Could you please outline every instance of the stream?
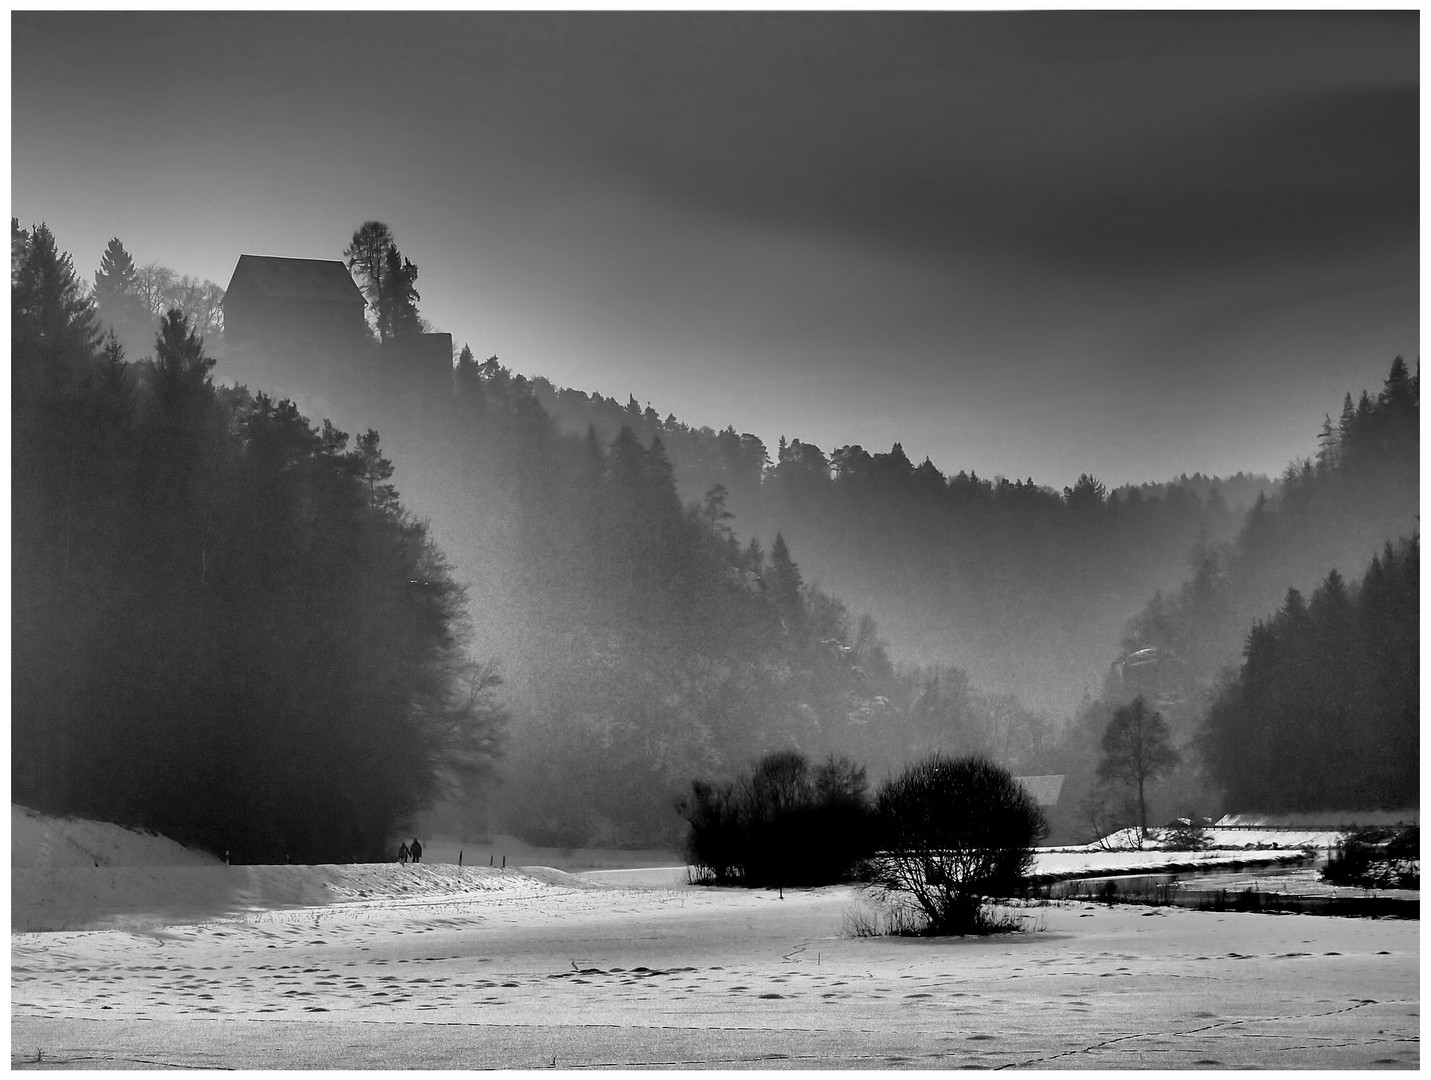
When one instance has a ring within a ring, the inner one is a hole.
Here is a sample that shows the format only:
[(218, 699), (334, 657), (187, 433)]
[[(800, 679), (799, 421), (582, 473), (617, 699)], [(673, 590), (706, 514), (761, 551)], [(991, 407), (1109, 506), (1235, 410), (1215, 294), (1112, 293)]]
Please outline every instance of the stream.
[(1097, 876), (1054, 882), (1040, 888), (1039, 895), (1052, 899), (1082, 899), (1110, 903), (1133, 903), (1217, 910), (1419, 919), (1419, 890), (1373, 889), (1327, 884), (1319, 879), (1325, 856), (1315, 856), (1296, 863), (1273, 866), (1245, 866), (1152, 874)]

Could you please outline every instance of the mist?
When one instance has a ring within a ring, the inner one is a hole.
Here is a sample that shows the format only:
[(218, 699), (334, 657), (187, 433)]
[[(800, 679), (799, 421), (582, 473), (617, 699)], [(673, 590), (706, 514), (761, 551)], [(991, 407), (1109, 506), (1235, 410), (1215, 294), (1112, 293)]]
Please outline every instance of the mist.
[[(851, 758), (878, 777), (927, 752), (985, 754), (1018, 775), (1066, 778), (1055, 826), (1075, 836), (1106, 728), (1146, 681), (1188, 763), (1153, 796), (1160, 814), (1223, 806), (1231, 781), (1196, 768), (1218, 678), (1242, 664), (1249, 634), (1336, 573), (1359, 588), (1415, 561), (1418, 391), (1417, 223), (1415, 12), (258, 13), (26, 12), (14, 18), (13, 194), (19, 627), (25, 631), (23, 787), (40, 798), (137, 818), (163, 811), (169, 783), (199, 800), (295, 722), (355, 761), (384, 746), (386, 794), (339, 845), (371, 851), (419, 814), (439, 813), (456, 830), (525, 829), (533, 843), (675, 844), (674, 798), (698, 777), (733, 777), (772, 750)], [(299, 762), (285, 764), (282, 824), (245, 835), (246, 851), (286, 843), (312, 854)], [(83, 747), (120, 746), (127, 724), (147, 725), (148, 780), (127, 791)], [(59, 626), (98, 589), (74, 644), (87, 675), (70, 688)], [(83, 699), (119, 702), (143, 686), (152, 720), (119, 703), (86, 717)], [(178, 717), (218, 695), (224, 707), (193, 732)], [(232, 815), (209, 807), (198, 830), (234, 830)], [(131, 609), (143, 613), (132, 641), (118, 628)]]

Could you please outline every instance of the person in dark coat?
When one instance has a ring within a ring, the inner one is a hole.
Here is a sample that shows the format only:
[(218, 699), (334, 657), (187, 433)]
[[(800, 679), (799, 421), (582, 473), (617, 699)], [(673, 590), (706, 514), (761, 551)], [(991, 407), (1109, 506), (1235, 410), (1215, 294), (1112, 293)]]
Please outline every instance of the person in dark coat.
[(422, 852), (422, 846), (418, 839), (414, 838), (409, 847), (412, 860), (415, 863), (419, 862)]
[(409, 846), (405, 843), (401, 843), (398, 853), (398, 861), (402, 864), (407, 864), (410, 854)]

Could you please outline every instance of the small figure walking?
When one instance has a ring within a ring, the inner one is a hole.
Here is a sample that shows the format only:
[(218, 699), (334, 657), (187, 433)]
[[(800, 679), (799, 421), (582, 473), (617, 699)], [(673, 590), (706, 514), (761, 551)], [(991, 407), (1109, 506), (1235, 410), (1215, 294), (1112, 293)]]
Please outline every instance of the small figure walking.
[(398, 860), (400, 863), (405, 865), (408, 861), (410, 853), (409, 847), (406, 843), (402, 843), (398, 851)]
[(422, 846), (418, 839), (414, 838), (409, 847), (411, 858), (414, 863), (419, 863), (422, 852)]

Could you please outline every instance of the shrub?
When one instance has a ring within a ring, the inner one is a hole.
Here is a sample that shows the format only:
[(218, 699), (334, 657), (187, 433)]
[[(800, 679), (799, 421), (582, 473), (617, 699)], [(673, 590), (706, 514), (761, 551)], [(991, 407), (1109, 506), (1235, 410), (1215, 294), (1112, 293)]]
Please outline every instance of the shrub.
[(1211, 839), (1205, 828), (1196, 820), (1180, 819), (1178, 824), (1164, 831), (1161, 839), (1163, 849), (1170, 851), (1200, 851), (1208, 849), (1211, 845)]
[(1419, 889), (1419, 826), (1412, 825), (1398, 830), (1382, 827), (1365, 827), (1353, 829), (1344, 835), (1321, 874), (1323, 880), (1331, 884), (1357, 886), (1365, 888), (1396, 888)]
[(1008, 771), (980, 757), (953, 759), (938, 753), (911, 766), (881, 788), (875, 808), (882, 850), (872, 862), (871, 882), (876, 891), (910, 896), (926, 919), (925, 934), (987, 933), (1003, 928), (990, 917), (987, 900), (1020, 892), (1033, 860), (1033, 846), (1046, 832), (1045, 822), (1033, 799)]
[(693, 869), (692, 881), (723, 882), (737, 878), (741, 862), (740, 851), (741, 843), (738, 804), (734, 788), (732, 784), (713, 784), (698, 780), (692, 782), (692, 793), (678, 803), (678, 810), (690, 825), (685, 851), (687, 861)]
[(831, 758), (815, 768), (796, 750), (769, 753), (735, 783), (718, 784), (693, 780), (690, 794), (677, 802), (677, 810), (690, 826), (684, 852), (693, 869), (693, 880), (754, 886), (819, 885), (848, 879), (856, 866), (872, 853), (874, 836), (864, 768), (842, 758)]

